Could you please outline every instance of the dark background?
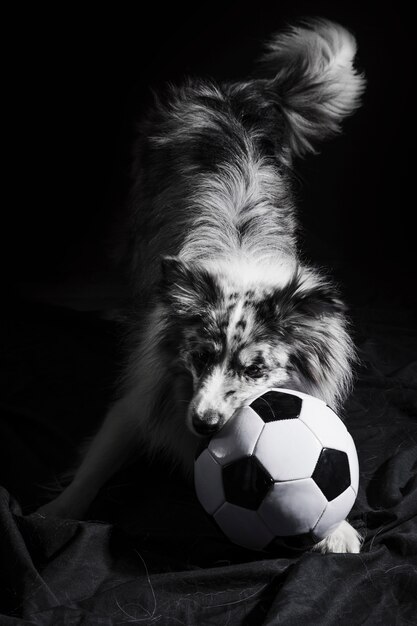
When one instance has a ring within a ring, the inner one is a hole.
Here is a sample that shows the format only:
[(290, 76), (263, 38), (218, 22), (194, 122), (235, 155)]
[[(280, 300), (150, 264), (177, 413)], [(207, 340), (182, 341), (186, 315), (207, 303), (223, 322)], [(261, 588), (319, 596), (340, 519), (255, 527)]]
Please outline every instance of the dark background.
[(363, 292), (389, 302), (411, 303), (415, 248), (413, 224), (414, 184), (412, 122), (414, 115), (414, 24), (404, 5), (392, 2), (388, 9), (367, 3), (296, 2), (258, 2), (252, 5), (239, 2), (147, 5), (145, 10), (109, 7), (94, 11), (28, 9), (8, 21), (10, 36), (4, 97), (10, 108), (3, 122), (10, 134), (6, 184), (12, 187), (4, 207), (2, 230), (5, 278), (15, 293), (51, 299), (68, 284), (92, 285), (105, 282), (111, 268), (110, 243), (123, 209), (129, 182), (129, 163), (134, 123), (150, 100), (150, 88), (158, 89), (165, 81), (180, 81), (186, 73), (223, 79), (244, 77), (253, 67), (253, 62), (262, 50), (262, 42), (289, 20), (300, 16), (317, 15), (340, 21), (356, 34), (359, 52), (357, 64), (367, 75), (368, 85), (362, 109), (344, 124), (344, 135), (322, 146), (322, 153), (297, 164), (301, 182), (298, 187), (300, 215), (305, 228), (305, 246), (313, 260), (333, 268), (353, 299)]

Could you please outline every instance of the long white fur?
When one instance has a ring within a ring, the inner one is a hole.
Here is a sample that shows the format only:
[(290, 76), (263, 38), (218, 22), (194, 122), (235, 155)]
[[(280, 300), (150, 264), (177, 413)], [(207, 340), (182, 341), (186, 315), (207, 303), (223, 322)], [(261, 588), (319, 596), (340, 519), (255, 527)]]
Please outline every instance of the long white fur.
[[(339, 133), (341, 121), (356, 110), (360, 104), (360, 100), (365, 88), (365, 77), (354, 69), (354, 60), (356, 53), (356, 41), (352, 34), (340, 25), (325, 20), (315, 19), (290, 28), (288, 32), (279, 34), (268, 43), (268, 50), (263, 59), (265, 64), (279, 68), (273, 81), (278, 85), (285, 85), (285, 95), (279, 87), (282, 97), (282, 106), (291, 126), (290, 142), (294, 153), (300, 156), (308, 152), (316, 152), (315, 143), (325, 135)], [(315, 123), (311, 122), (313, 111)], [(320, 119), (323, 123), (317, 124)]]
[[(199, 215), (193, 221), (193, 228), (189, 231), (181, 247), (180, 258), (186, 261), (225, 259), (230, 262), (247, 257), (253, 262), (270, 261), (281, 263), (284, 257), (294, 257), (295, 238), (293, 234), (295, 225), (293, 216), (286, 205), (285, 211), (281, 211), (280, 204), (284, 204), (286, 189), (277, 185), (276, 170), (255, 155), (255, 147), (248, 138), (247, 149), (249, 157), (243, 161), (227, 168), (214, 176), (203, 177), (197, 186), (190, 213)], [(239, 230), (255, 218), (258, 227), (242, 243), (238, 236)], [(270, 201), (271, 195), (274, 199), (274, 205)], [(243, 211), (246, 206), (251, 208)]]

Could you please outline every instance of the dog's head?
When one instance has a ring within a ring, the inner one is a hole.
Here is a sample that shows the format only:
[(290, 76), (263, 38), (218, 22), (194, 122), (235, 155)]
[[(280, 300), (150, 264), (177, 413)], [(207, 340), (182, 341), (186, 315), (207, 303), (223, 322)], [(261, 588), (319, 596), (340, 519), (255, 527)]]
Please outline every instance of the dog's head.
[(235, 410), (260, 391), (273, 387), (287, 387), (314, 393), (333, 403), (347, 384), (350, 370), (348, 360), (353, 355), (345, 328), (344, 308), (333, 285), (309, 269), (297, 266), (279, 287), (265, 284), (261, 267), (258, 283), (245, 284), (233, 281), (228, 273), (208, 271), (202, 267), (188, 264), (175, 257), (164, 258), (162, 292), (168, 315), (173, 359), (190, 373), (193, 384), (193, 395), (187, 412), (187, 425), (194, 433), (205, 435), (216, 431), (231, 417)]

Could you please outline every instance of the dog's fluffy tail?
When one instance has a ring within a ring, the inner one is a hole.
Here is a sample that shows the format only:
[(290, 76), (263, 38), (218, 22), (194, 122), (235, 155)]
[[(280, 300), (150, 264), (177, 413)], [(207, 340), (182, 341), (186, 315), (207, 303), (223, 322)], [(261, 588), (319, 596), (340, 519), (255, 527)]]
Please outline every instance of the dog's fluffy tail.
[(267, 52), (260, 61), (260, 66), (269, 94), (280, 107), (287, 121), (289, 145), (295, 155), (301, 156), (308, 152), (316, 152), (316, 143), (339, 132), (341, 120), (356, 110), (365, 87), (365, 77), (356, 71), (353, 65), (356, 52), (356, 41), (353, 35), (340, 25), (323, 19), (309, 19), (289, 28), (286, 32), (278, 33), (267, 45)]

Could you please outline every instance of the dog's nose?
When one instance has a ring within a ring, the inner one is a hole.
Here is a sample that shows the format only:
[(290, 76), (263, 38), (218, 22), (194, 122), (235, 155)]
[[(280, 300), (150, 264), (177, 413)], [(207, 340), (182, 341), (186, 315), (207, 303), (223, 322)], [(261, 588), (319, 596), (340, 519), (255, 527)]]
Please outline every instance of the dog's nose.
[(208, 410), (201, 415), (194, 412), (192, 416), (192, 421), (193, 427), (198, 434), (205, 436), (211, 435), (219, 429), (222, 421), (221, 416), (219, 413), (213, 410)]

